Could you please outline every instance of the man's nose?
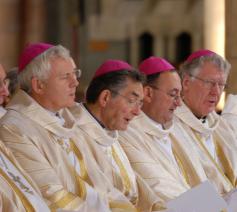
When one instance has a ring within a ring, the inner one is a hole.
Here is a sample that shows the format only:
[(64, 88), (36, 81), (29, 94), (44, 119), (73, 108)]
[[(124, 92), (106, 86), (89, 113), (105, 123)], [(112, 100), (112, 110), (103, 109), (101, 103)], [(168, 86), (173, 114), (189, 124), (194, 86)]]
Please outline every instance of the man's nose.
[(75, 87), (79, 85), (79, 78), (76, 77), (78, 76), (72, 76), (71, 82), (74, 87), (75, 85)]
[(221, 88), (220, 87), (218, 83), (219, 82), (215, 82), (215, 84), (214, 82), (211, 88), (211, 92), (212, 94), (216, 94), (220, 95), (222, 93), (223, 89)]
[(179, 95), (175, 100), (175, 106), (177, 107), (181, 106), (181, 97)]
[(141, 106), (137, 104), (136, 104), (133, 109), (132, 112), (134, 116), (136, 116), (140, 114), (141, 110)]

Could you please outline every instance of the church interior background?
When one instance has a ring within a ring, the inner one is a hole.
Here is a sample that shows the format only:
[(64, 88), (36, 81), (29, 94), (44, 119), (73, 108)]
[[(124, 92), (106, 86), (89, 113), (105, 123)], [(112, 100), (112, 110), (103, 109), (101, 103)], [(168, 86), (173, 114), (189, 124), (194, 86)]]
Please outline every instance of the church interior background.
[(193, 51), (204, 48), (212, 50), (225, 57), (232, 65), (232, 69), (231, 74), (228, 80), (228, 87), (225, 93), (237, 93), (237, 30), (235, 22), (237, 18), (237, 0), (0, 0), (0, 63), (8, 70), (17, 65), (19, 53), (27, 43), (40, 42), (47, 42), (55, 44), (61, 44), (69, 49), (76, 63), (83, 73), (78, 90), (79, 97), (83, 93), (96, 68), (106, 59), (110, 58), (126, 60), (136, 68), (141, 60), (152, 55), (164, 57), (178, 68), (185, 58)]

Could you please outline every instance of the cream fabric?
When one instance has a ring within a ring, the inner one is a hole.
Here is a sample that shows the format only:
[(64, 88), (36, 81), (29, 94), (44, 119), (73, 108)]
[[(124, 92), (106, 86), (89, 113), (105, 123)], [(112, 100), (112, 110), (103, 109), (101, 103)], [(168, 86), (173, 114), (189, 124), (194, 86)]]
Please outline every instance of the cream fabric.
[[(164, 130), (157, 126), (158, 125), (143, 113), (142, 113), (136, 118), (130, 122), (129, 128), (125, 131), (119, 133), (119, 141), (121, 145), (125, 151), (129, 159), (132, 166), (140, 175), (150, 186), (157, 195), (161, 198), (166, 201), (174, 198), (178, 196), (189, 189), (190, 187), (187, 183), (185, 177), (181, 174), (182, 172), (177, 165), (178, 161), (176, 162), (171, 154), (173, 154), (175, 146), (171, 140), (169, 136), (172, 126), (168, 129)], [(171, 142), (172, 152), (168, 153), (161, 143), (167, 140)], [(183, 153), (175, 150), (178, 154), (178, 155)]]
[[(125, 154), (117, 140), (117, 132), (113, 130), (113, 132), (105, 130), (85, 108), (82, 104), (78, 104), (70, 109), (72, 113), (76, 117), (78, 126), (80, 130), (79, 140), (83, 141), (87, 143), (93, 154), (93, 155), (103, 172), (108, 177), (115, 187), (124, 192), (125, 195), (137, 206), (140, 211), (155, 211), (153, 206), (157, 201), (159, 209), (159, 204), (160, 200), (145, 183), (139, 176), (135, 175)], [(125, 169), (125, 171), (129, 179), (131, 187), (129, 191), (126, 191), (123, 176), (114, 163), (116, 162), (112, 155), (111, 150), (112, 148), (115, 149), (117, 154)]]
[(227, 97), (225, 105), (221, 115), (222, 118), (226, 120), (230, 127), (232, 129), (236, 139), (235, 140), (236, 146), (237, 144), (237, 95), (231, 94), (230, 93)]
[[(43, 197), (49, 201), (51, 209), (55, 209), (60, 208), (68, 210), (83, 211), (110, 211), (107, 204), (110, 204), (114, 211), (122, 211), (118, 205), (122, 205), (128, 207), (130, 203), (126, 199), (125, 197), (113, 188), (93, 160), (89, 152), (80, 141), (75, 142), (78, 143), (68, 149), (63, 146), (62, 140), (69, 139), (72, 145), (76, 140), (76, 132), (77, 128), (71, 114), (67, 109), (63, 109), (59, 114), (65, 119), (65, 126), (60, 125), (56, 117), (50, 114), (23, 91), (19, 90), (8, 105), (8, 112), (1, 121), (0, 136), (3, 141), (12, 151), (19, 162), (36, 183), (40, 189)], [(77, 152), (78, 159), (80, 163), (81, 175), (76, 174), (75, 168), (68, 159), (68, 155), (71, 148)]]
[(2, 115), (3, 117), (6, 112), (5, 107), (4, 109), (1, 105), (0, 108), (0, 117), (1, 119)]
[[(235, 138), (230, 128), (224, 120), (218, 115), (214, 112), (210, 113), (207, 117), (208, 122), (209, 126), (207, 126), (194, 116), (187, 106), (184, 104), (176, 110), (175, 115), (176, 115), (173, 134), (175, 138), (180, 144), (189, 146), (190, 150), (195, 151), (189, 154), (192, 155), (197, 155), (207, 176), (215, 185), (220, 194), (224, 194), (228, 192), (236, 185), (237, 167), (237, 160), (236, 147), (231, 141)], [(213, 158), (203, 143), (211, 136), (212, 136), (215, 146), (216, 151), (217, 159)]]
[(31, 211), (46, 211), (44, 212), (50, 211), (46, 203), (41, 196), (40, 192), (36, 186), (26, 173), (22, 169), (17, 162), (9, 150), (4, 146), (2, 142), (0, 142), (0, 211), (22, 212)]

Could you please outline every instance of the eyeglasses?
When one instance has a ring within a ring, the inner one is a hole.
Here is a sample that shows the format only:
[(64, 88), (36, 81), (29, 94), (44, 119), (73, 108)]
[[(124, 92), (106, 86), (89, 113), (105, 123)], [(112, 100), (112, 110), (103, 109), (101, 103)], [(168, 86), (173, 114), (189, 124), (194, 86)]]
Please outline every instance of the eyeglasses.
[(181, 98), (179, 94), (178, 96), (176, 91), (173, 91), (167, 92), (154, 85), (149, 85), (150, 87), (156, 90), (161, 91), (161, 92), (166, 94), (167, 95), (172, 99), (175, 101), (181, 100), (179, 99)]
[(206, 79), (202, 79), (202, 78), (196, 76), (190, 75), (190, 77), (194, 78), (202, 82), (204, 83), (202, 84), (204, 84), (206, 88), (211, 89), (217, 85), (220, 90), (224, 90), (227, 86), (227, 84), (225, 83), (215, 81)]
[(76, 79), (79, 79), (80, 78), (82, 73), (80, 69), (76, 69), (72, 72), (70, 72), (65, 74), (59, 75), (59, 78), (63, 80), (68, 80), (72, 78), (70, 77), (76, 77)]
[(116, 91), (111, 90), (111, 92), (119, 96), (120, 96), (126, 100), (128, 104), (132, 107), (136, 107), (134, 106), (141, 108), (143, 105), (143, 100), (140, 100), (136, 98), (132, 97), (128, 97), (123, 95)]
[(3, 79), (5, 80), (0, 80), (0, 88), (4, 88), (2, 87), (8, 88), (9, 84), (10, 84), (10, 80), (7, 78)]

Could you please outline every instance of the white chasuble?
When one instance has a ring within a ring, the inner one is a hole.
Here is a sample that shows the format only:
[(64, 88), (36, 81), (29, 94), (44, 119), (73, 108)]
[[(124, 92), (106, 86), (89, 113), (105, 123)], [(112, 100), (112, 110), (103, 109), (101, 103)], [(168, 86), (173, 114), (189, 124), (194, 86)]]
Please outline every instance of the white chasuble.
[(196, 154), (198, 156), (204, 170), (208, 178), (216, 187), (220, 194), (224, 194), (230, 191), (236, 185), (237, 167), (237, 162), (236, 164), (237, 156), (237, 149), (231, 141), (234, 137), (232, 132), (230, 128), (221, 117), (214, 112), (210, 113), (207, 117), (207, 123), (202, 123), (199, 119), (195, 117), (185, 104), (184, 104), (176, 110), (175, 115), (176, 115), (175, 120), (173, 135), (179, 144), (188, 145), (193, 152), (192, 154)]
[(140, 115), (132, 120), (127, 130), (123, 132), (119, 132), (119, 141), (122, 147), (126, 153), (130, 162), (132, 166), (149, 185), (152, 190), (161, 198), (165, 201), (172, 199), (178, 196), (189, 189), (190, 187), (187, 182), (186, 177), (184, 166), (183, 167), (182, 161), (178, 161), (179, 159), (179, 155), (175, 149), (173, 142), (169, 136), (170, 129), (165, 130), (160, 126), (149, 118), (143, 112)]
[[(29, 212), (46, 211), (44, 212), (50, 211), (46, 203), (43, 199), (38, 189), (34, 183), (26, 173), (22, 169), (17, 162), (9, 150), (1, 143), (0, 144), (0, 194), (2, 201), (2, 211), (14, 211)], [(8, 198), (8, 201), (5, 200)]]
[(87, 144), (91, 150), (95, 159), (103, 172), (114, 186), (118, 189), (123, 192), (126, 197), (141, 211), (155, 211), (152, 205), (159, 207), (163, 205), (160, 199), (156, 197), (150, 188), (146, 184), (133, 170), (126, 155), (118, 142), (118, 131), (111, 131), (107, 130), (101, 126), (99, 122), (87, 111), (83, 104), (77, 104), (76, 106), (70, 109), (70, 110), (77, 120), (77, 124), (80, 131), (78, 134), (78, 140), (80, 140)]
[[(83, 175), (80, 168), (84, 166), (84, 159), (82, 156), (79, 165), (76, 157), (74, 157), (74, 164), (70, 159), (70, 152), (63, 148), (61, 141), (66, 141), (74, 140), (76, 126), (73, 119), (70, 119), (70, 112), (64, 109), (60, 112), (65, 121), (64, 127), (59, 123), (57, 117), (51, 115), (33, 99), (22, 90), (18, 90), (8, 105), (8, 111), (1, 121), (0, 136), (6, 146), (10, 148), (17, 160), (38, 186), (43, 196), (49, 203), (50, 209), (54, 210), (61, 209), (84, 212), (89, 211), (96, 211), (105, 212), (110, 211), (107, 198), (95, 191), (85, 168)], [(70, 144), (70, 149), (74, 146)], [(80, 154), (80, 149), (76, 148)]]

